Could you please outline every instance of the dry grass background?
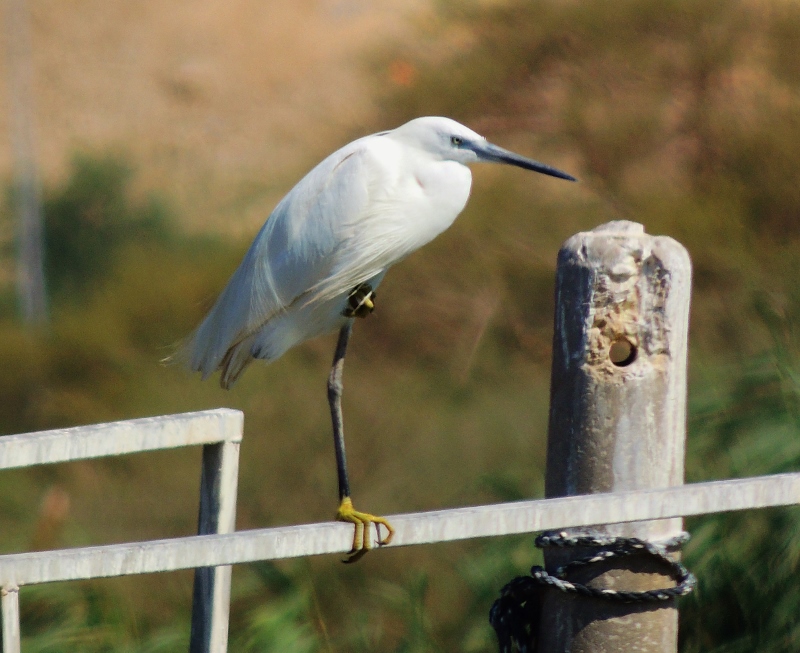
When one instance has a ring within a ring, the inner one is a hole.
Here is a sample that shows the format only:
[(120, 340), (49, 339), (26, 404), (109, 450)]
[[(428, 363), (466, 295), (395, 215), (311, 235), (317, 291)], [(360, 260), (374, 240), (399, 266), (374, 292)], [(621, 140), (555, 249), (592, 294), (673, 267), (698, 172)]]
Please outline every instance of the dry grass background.
[[(430, 14), (430, 0), (206, 0), (199, 2), (96, 0), (31, 0), (35, 112), (39, 158), (47, 183), (65, 178), (73, 151), (121, 150), (138, 168), (137, 184), (146, 189), (168, 189), (171, 199), (179, 201), (187, 227), (248, 234), (262, 220), (273, 202), (302, 169), (354, 133), (359, 133), (374, 116), (374, 80), (368, 79), (364, 57), (386, 42), (403, 42), (413, 37), (413, 23)], [(8, 177), (11, 163), (10, 143), (6, 135), (0, 142), (0, 176)], [(0, 133), (8, 135), (8, 112), (1, 111)], [(6, 84), (0, 85), (0, 106), (8, 106)]]

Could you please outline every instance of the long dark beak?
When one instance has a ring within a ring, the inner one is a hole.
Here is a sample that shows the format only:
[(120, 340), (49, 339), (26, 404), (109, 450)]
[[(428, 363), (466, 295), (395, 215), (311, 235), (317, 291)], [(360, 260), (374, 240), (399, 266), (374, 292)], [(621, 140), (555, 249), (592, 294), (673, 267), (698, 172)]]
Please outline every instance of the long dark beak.
[(473, 150), (481, 161), (494, 162), (511, 165), (555, 177), (571, 181), (577, 181), (576, 178), (562, 171), (550, 166), (522, 156), (485, 141), (465, 143), (464, 147)]

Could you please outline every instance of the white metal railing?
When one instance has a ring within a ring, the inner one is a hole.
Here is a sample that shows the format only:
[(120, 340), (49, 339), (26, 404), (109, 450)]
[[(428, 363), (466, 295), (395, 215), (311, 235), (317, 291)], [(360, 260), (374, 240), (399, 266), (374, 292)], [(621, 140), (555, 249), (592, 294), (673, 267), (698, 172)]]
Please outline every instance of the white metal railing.
[[(230, 564), (347, 552), (352, 542), (352, 525), (330, 522), (140, 542), (4, 555), (0, 556), (0, 584), (2, 588), (3, 652), (20, 651), (19, 588), (39, 583), (161, 572), (193, 568), (216, 570), (206, 600), (196, 594), (194, 631), (206, 631), (206, 637), (199, 637), (198, 650), (219, 651), (226, 650), (230, 571)], [(763, 477), (709, 482), (653, 490), (631, 491), (518, 502), (389, 516), (396, 531), (392, 546), (404, 546), (616, 523), (662, 519), (727, 511), (800, 504), (800, 472)], [(0, 469), (194, 445), (238, 444), (242, 436), (242, 415), (237, 410), (216, 410), (12, 436), (0, 437)], [(228, 511), (236, 490), (235, 468), (222, 473), (218, 458), (204, 456), (204, 489), (216, 488), (217, 500), (207, 499), (207, 508), (201, 508), (201, 523), (220, 519), (220, 488), (226, 487)], [(214, 585), (225, 590), (214, 600)]]
[[(739, 510), (800, 504), (800, 472), (770, 476), (700, 483), (656, 490), (622, 492), (516, 502), (427, 512), (392, 515), (387, 518), (397, 530), (390, 547), (416, 545), (607, 524), (671, 518)], [(64, 550), (0, 555), (0, 585), (20, 586), (50, 582), (130, 575), (326, 554), (346, 553), (352, 545), (352, 525), (338, 522), (319, 523), (240, 531), (228, 534), (192, 536), (143, 542), (86, 547)]]
[[(228, 533), (234, 530), (239, 446), (242, 438), (243, 414), (237, 410), (218, 409), (198, 412), (147, 418), (0, 437), (0, 470), (189, 446), (204, 445), (200, 490), (199, 533)], [(229, 566), (205, 567), (203, 562), (196, 571), (192, 623), (192, 651), (226, 650), (231, 570)], [(17, 554), (0, 556), (8, 574), (0, 584), (2, 599), (2, 653), (20, 653), (19, 587), (48, 581), (36, 580), (54, 572), (62, 574), (71, 565), (61, 555), (82, 550), (75, 550), (45, 552), (45, 557), (22, 563)], [(94, 552), (82, 563), (72, 564), (73, 573), (79, 569), (85, 578), (142, 573), (134, 571), (126, 561), (132, 554), (111, 561), (105, 547), (92, 547)], [(169, 562), (160, 552), (144, 555), (154, 571), (170, 569)], [(131, 550), (147, 551), (146, 543), (131, 545)]]
[(229, 409), (219, 409), (198, 412), (138, 419), (5, 436), (0, 437), (0, 469), (8, 469), (149, 451), (197, 445), (213, 444), (225, 441), (241, 441), (243, 418), (242, 412)]

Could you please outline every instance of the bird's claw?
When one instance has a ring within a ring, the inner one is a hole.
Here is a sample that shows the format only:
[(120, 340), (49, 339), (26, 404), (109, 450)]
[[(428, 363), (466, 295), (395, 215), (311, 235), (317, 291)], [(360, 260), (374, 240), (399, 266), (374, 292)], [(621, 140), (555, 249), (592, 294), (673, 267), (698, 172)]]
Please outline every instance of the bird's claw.
[(374, 301), (376, 297), (376, 293), (370, 284), (366, 283), (362, 283), (355, 287), (348, 295), (347, 305), (343, 311), (343, 315), (348, 318), (357, 317), (364, 318), (374, 311), (375, 306)]
[[(375, 524), (377, 539), (377, 546), (383, 546), (389, 544), (394, 534), (394, 529), (385, 518), (354, 510), (350, 497), (345, 497), (342, 501), (336, 515), (336, 520), (354, 524), (354, 533), (352, 549), (347, 553), (347, 557), (343, 562), (352, 563), (357, 561), (374, 547), (369, 537), (370, 525)], [(386, 537), (382, 539), (380, 529), (381, 524), (387, 531)]]

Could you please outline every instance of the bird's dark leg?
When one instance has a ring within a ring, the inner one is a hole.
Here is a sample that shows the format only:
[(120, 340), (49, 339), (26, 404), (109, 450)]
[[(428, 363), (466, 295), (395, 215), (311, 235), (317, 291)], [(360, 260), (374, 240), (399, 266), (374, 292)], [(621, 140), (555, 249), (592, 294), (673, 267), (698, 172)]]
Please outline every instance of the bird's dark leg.
[[(350, 318), (340, 330), (331, 371), (328, 380), (328, 397), (331, 413), (337, 465), (340, 504), (336, 516), (337, 520), (353, 523), (355, 527), (353, 546), (346, 562), (354, 562), (364, 555), (372, 546), (369, 536), (369, 525), (375, 524), (379, 545), (389, 544), (395, 531), (386, 519), (355, 510), (352, 503), (347, 472), (341, 403), (343, 385), (342, 381), (344, 360), (348, 342), (352, 331), (353, 322)], [(380, 525), (384, 525), (388, 533), (385, 539), (381, 539)]]
[(346, 497), (350, 497), (350, 491), (346, 465), (346, 457), (343, 428), (343, 417), (341, 405), (341, 399), (343, 387), (342, 381), (344, 360), (353, 324), (352, 320), (348, 320), (340, 330), (332, 366), (328, 381), (328, 399), (330, 407), (337, 464), (339, 495), (340, 502)]

